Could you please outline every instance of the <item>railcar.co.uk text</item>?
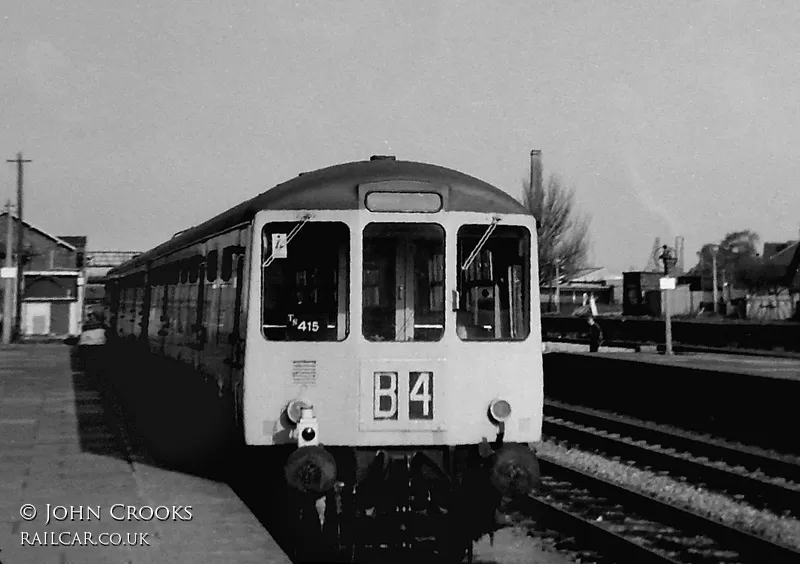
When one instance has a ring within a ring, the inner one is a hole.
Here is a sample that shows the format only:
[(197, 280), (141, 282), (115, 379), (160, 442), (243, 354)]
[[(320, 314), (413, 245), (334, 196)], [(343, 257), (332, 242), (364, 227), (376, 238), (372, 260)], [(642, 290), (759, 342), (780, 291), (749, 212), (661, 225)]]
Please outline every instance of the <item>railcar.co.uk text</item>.
[[(174, 505), (170, 506), (162, 505), (157, 506), (116, 504), (110, 505), (105, 513), (103, 506), (73, 505), (57, 505), (46, 503), (44, 510), (45, 524), (69, 522), (103, 521), (106, 513), (111, 520), (118, 522), (189, 521), (193, 519), (193, 506)], [(34, 532), (20, 531), (21, 545), (29, 546), (150, 546), (148, 539), (149, 533), (135, 532), (120, 533), (116, 532), (106, 532), (98, 533), (86, 531), (82, 532), (58, 531)], [(24, 521), (33, 522), (40, 512), (34, 504), (23, 504), (19, 512)]]

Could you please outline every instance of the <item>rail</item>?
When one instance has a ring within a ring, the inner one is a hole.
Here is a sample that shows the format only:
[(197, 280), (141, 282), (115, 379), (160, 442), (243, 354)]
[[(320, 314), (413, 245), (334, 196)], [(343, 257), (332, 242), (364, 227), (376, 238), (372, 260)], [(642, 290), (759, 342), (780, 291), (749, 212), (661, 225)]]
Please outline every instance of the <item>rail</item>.
[(775, 543), (764, 538), (730, 526), (699, 513), (658, 500), (640, 492), (546, 458), (540, 457), (544, 491), (530, 500), (532, 513), (545, 513), (545, 525), (551, 525), (568, 535), (579, 538), (581, 543), (618, 562), (674, 562), (683, 560), (713, 562), (794, 563), (800, 561), (800, 552), (791, 547)]
[(709, 488), (721, 491), (732, 491), (747, 498), (753, 503), (778, 511), (800, 512), (800, 489), (797, 485), (800, 475), (800, 463), (796, 457), (782, 457), (759, 452), (753, 447), (734, 447), (706, 438), (664, 429), (652, 423), (637, 421), (546, 399), (544, 410), (545, 416), (543, 432), (550, 437), (567, 441), (592, 450), (599, 450), (611, 456), (619, 456), (626, 460), (635, 460), (644, 465), (667, 470)]

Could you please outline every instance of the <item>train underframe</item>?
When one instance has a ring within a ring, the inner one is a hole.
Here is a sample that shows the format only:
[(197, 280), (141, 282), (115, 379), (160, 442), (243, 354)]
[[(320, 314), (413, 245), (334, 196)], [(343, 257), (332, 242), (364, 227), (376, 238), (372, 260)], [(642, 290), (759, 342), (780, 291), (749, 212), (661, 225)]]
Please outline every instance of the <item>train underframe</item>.
[(474, 541), (498, 528), (497, 514), (516, 497), (525, 496), (538, 487), (539, 473), (535, 455), (526, 444), (502, 444), (502, 435), (490, 443), (445, 447), (268, 447), (282, 452), (271, 461), (284, 460), (283, 469), (283, 510), (290, 549), (297, 561), (371, 562), (399, 554), (406, 560), (410, 553), (444, 562), (460, 562), (471, 554)]

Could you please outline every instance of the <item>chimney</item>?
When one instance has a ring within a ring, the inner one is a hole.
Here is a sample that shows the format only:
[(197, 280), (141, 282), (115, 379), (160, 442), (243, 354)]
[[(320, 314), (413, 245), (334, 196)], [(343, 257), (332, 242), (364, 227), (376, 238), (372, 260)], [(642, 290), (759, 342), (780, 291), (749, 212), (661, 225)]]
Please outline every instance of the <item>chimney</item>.
[(530, 156), (531, 158), (531, 168), (530, 177), (531, 187), (533, 188), (535, 193), (540, 193), (542, 186), (542, 177), (541, 150), (531, 150)]
[(682, 236), (677, 236), (675, 240), (675, 252), (676, 264), (675, 268), (676, 274), (680, 275), (684, 273), (684, 240)]

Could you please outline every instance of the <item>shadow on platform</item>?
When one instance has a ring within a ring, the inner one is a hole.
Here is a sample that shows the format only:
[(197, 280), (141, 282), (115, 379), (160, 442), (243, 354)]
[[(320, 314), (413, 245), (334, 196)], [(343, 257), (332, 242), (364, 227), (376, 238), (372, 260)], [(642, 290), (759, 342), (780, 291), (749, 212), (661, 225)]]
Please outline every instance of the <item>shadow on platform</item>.
[(70, 359), (81, 448), (85, 451), (107, 456), (120, 457), (153, 466), (221, 481), (227, 476), (228, 467), (238, 453), (234, 452), (230, 425), (219, 398), (209, 386), (197, 381), (197, 374), (182, 370), (180, 366), (165, 366), (143, 356), (135, 362), (119, 363), (114, 351), (105, 347), (86, 347), (91, 350), (79, 351), (77, 346), (70, 346)]
[(117, 428), (117, 419), (111, 410), (105, 397), (97, 389), (97, 385), (89, 375), (81, 370), (72, 370), (72, 384), (74, 392), (75, 415), (77, 420), (80, 447), (81, 451), (99, 455), (122, 459), (129, 459), (125, 446), (124, 441)]
[(232, 408), (219, 394), (215, 384), (206, 382), (200, 374), (173, 361), (167, 361), (145, 352), (131, 360), (131, 356), (119, 354), (118, 349), (102, 347), (80, 352), (76, 346), (69, 345), (80, 446), (83, 451), (224, 483), (229, 485), (287, 554), (292, 550), (285, 528), (285, 499), (279, 497), (271, 487), (283, 479), (270, 464), (275, 452), (256, 448), (245, 448), (235, 432)]

